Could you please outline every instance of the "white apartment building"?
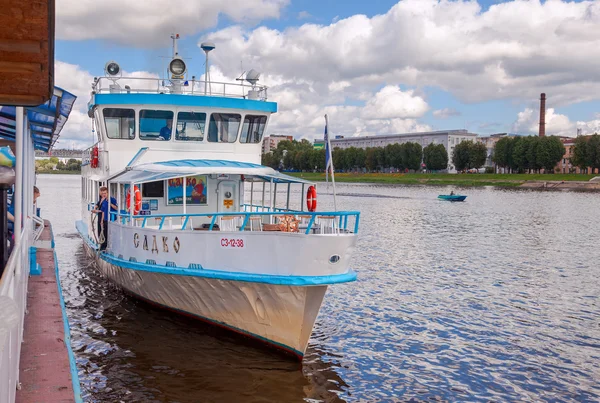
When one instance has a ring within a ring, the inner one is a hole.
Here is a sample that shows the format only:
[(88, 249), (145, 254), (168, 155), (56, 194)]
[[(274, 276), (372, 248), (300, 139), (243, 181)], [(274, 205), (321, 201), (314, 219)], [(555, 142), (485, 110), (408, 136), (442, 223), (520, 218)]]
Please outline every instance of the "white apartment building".
[(415, 142), (420, 144), (423, 148), (430, 144), (443, 144), (448, 153), (449, 159), (448, 172), (456, 172), (452, 163), (452, 154), (455, 146), (461, 142), (467, 140), (475, 141), (477, 135), (466, 130), (462, 129), (460, 130), (452, 130), (410, 133), (354, 137), (337, 139), (331, 139), (331, 145), (333, 149), (338, 148), (343, 149), (351, 147), (361, 148), (378, 147), (384, 147), (389, 144), (401, 144), (409, 142)]
[(262, 151), (263, 154), (269, 153), (277, 148), (278, 143), (284, 140), (288, 140), (291, 141), (293, 140), (293, 136), (276, 135), (272, 135), (263, 138)]

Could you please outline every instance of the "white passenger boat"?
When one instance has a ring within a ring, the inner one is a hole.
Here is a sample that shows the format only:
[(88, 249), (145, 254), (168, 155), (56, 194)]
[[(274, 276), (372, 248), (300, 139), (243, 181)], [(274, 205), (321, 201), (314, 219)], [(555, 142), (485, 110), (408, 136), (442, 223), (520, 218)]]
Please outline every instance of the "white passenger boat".
[[(146, 301), (261, 340), (302, 358), (304, 354), (327, 287), (332, 284), (354, 281), (357, 275), (349, 268), (357, 236), (359, 213), (351, 211), (316, 212), (316, 185), (260, 165), (262, 139), (270, 115), (278, 110), (275, 102), (267, 102), (267, 88), (257, 85), (258, 74), (252, 70), (244, 77), (248, 84), (232, 84), (186, 80), (185, 62), (177, 55), (176, 46), (166, 80), (121, 78), (118, 63), (106, 63), (106, 77), (95, 79), (89, 109), (98, 142), (86, 152), (82, 169), (82, 219), (76, 226), (101, 272), (129, 293)], [(107, 234), (98, 230), (96, 209), (100, 186), (108, 186), (109, 196), (115, 198), (118, 210), (111, 212)], [(208, 53), (215, 46), (205, 42), (208, 72)], [(106, 235), (106, 250), (99, 247)]]

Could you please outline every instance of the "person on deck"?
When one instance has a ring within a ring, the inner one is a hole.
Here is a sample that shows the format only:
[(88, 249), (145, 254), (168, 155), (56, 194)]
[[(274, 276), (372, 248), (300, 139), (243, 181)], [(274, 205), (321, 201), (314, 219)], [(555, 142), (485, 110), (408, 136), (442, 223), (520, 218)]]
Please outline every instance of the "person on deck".
[(172, 119), (167, 119), (165, 127), (161, 128), (159, 135), (159, 139), (164, 140), (170, 140), (172, 129)]
[[(11, 201), (11, 203), (8, 207), (7, 211), (7, 215), (9, 231), (11, 231), (14, 226), (14, 220), (15, 222), (14, 213), (14, 205)], [(40, 196), (40, 192), (36, 185), (33, 188), (33, 200), (34, 208), (35, 210), (36, 202), (37, 198)]]
[[(98, 231), (99, 237), (101, 241), (100, 249), (101, 251), (106, 249), (108, 240), (108, 231), (109, 211), (108, 188), (104, 186), (100, 188), (100, 200), (96, 205), (96, 209), (93, 210), (93, 212), (98, 213)], [(112, 196), (110, 199), (110, 211), (117, 211), (118, 208), (116, 199)]]
[[(12, 201), (9, 206), (8, 204), (7, 211), (7, 224), (8, 236), (10, 244), (9, 250), (9, 254), (11, 253), (14, 242), (14, 224), (15, 220), (14, 213), (15, 215), (14, 206), (14, 197)], [(40, 196), (40, 192), (36, 185), (33, 188), (33, 198), (34, 210), (35, 212), (36, 200)]]

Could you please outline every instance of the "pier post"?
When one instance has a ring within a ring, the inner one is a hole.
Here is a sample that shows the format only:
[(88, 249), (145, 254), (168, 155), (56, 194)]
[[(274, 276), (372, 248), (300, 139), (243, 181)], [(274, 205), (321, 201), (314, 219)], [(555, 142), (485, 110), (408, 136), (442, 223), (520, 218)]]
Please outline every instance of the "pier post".
[(0, 184), (0, 278), (2, 275), (8, 259), (8, 250), (7, 239), (8, 235), (7, 218), (7, 191), (10, 187), (6, 184)]

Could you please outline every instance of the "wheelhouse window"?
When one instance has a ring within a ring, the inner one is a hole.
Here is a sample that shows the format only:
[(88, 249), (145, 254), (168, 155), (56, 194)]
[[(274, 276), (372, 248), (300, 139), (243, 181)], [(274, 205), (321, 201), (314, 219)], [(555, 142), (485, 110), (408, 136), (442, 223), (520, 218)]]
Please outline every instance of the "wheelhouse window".
[(135, 139), (135, 112), (133, 109), (105, 108), (103, 111), (104, 118), (107, 136), (110, 139)]
[(263, 134), (266, 125), (267, 117), (265, 116), (245, 115), (244, 121), (240, 137), (240, 143), (261, 143)]
[(179, 141), (203, 141), (206, 121), (206, 113), (190, 112), (179, 112), (177, 116), (177, 127), (175, 139)]
[(173, 111), (157, 110), (140, 110), (140, 139), (145, 140), (151, 140), (168, 141), (171, 139), (171, 135), (173, 120)]
[(241, 119), (241, 115), (237, 114), (213, 113), (210, 119), (208, 137), (208, 142), (231, 143), (236, 141)]

